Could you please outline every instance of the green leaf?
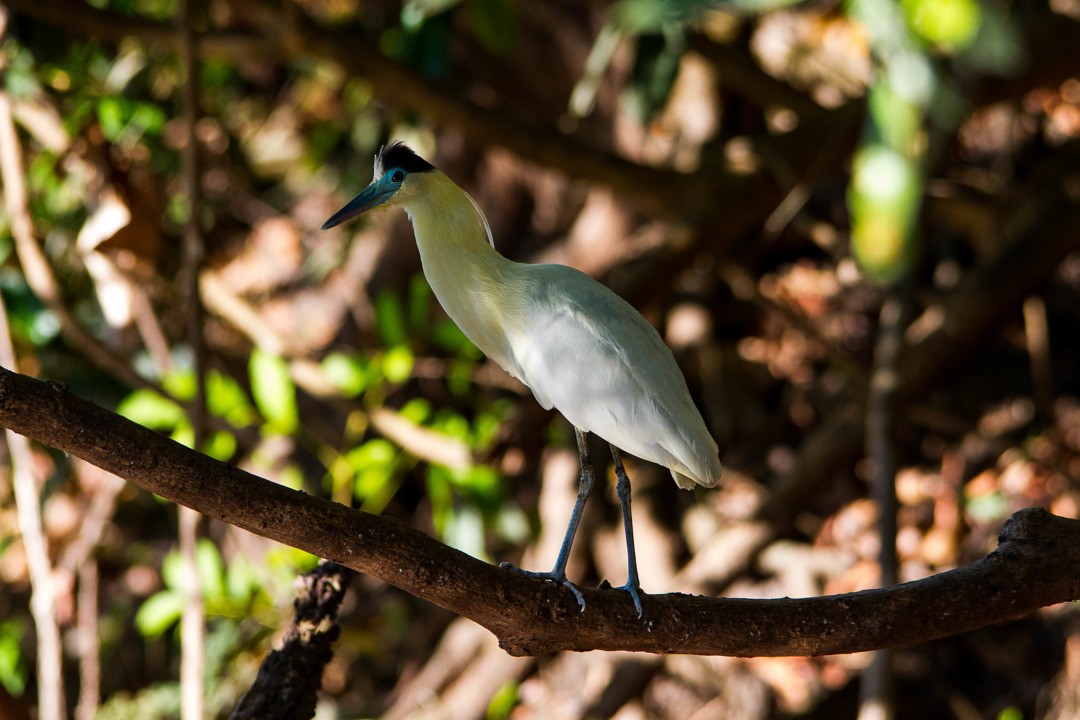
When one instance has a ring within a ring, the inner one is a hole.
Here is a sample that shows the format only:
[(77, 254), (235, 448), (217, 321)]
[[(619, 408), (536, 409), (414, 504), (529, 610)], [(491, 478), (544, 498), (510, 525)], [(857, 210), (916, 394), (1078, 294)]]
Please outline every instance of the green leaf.
[(184, 422), (180, 423), (170, 435), (171, 439), (178, 443), (190, 448), (194, 448), (195, 438), (194, 429), (190, 422), (185, 418)]
[(6, 89), (13, 97), (21, 99), (31, 98), (41, 93), (41, 88), (36, 75), (36, 61), (31, 51), (21, 45), (16, 41), (5, 39), (6, 66), (3, 73), (3, 82)]
[(27, 663), (22, 651), (21, 641), (25, 631), (20, 623), (14, 620), (7, 620), (0, 624), (0, 683), (12, 696), (19, 697), (23, 694), (28, 676)]
[(168, 392), (181, 401), (190, 401), (194, 400), (197, 391), (195, 374), (190, 368), (175, 370), (165, 375), (162, 379), (162, 387)]
[(390, 442), (381, 438), (376, 438), (366, 442), (345, 454), (346, 460), (355, 472), (354, 491), (358, 498), (365, 499), (384, 493), (391, 483), (397, 467), (398, 449)]
[(907, 271), (914, 257), (913, 227), (921, 189), (921, 179), (914, 160), (882, 145), (871, 145), (858, 150), (853, 165), (853, 173), (848, 195), (852, 221), (852, 250), (859, 267), (871, 281), (881, 284), (893, 283)]
[(303, 488), (304, 482), (304, 477), (302, 471), (296, 465), (288, 465), (281, 470), (277, 479), (279, 484), (294, 490), (299, 490)]
[(272, 431), (287, 435), (295, 432), (298, 426), (298, 413), (295, 387), (290, 376), (287, 362), (280, 357), (256, 348), (251, 354), (249, 365), (252, 389), (256, 405)]
[(186, 598), (183, 593), (175, 590), (167, 589), (154, 594), (143, 603), (136, 613), (135, 624), (140, 633), (145, 637), (152, 639), (158, 638), (179, 621), (186, 604)]
[(471, 505), (462, 505), (449, 515), (448, 519), (443, 532), (443, 539), (448, 545), (479, 559), (488, 560), (485, 545), (485, 530), (482, 516), (477, 508)]
[(396, 459), (398, 451), (395, 445), (389, 441), (381, 438), (376, 438), (366, 442), (346, 453), (346, 458), (352, 467), (357, 470), (361, 470), (371, 466), (385, 466), (393, 463)]
[(117, 413), (139, 424), (151, 429), (166, 432), (172, 432), (187, 420), (184, 409), (176, 403), (166, 398), (153, 390), (144, 388), (135, 391), (120, 402), (117, 408)]
[(402, 26), (411, 31), (417, 30), (430, 17), (445, 12), (461, 2), (461, 0), (410, 0), (403, 5), (400, 18)]
[(393, 383), (401, 383), (409, 379), (413, 370), (414, 360), (413, 354), (409, 348), (403, 345), (399, 345), (388, 350), (382, 357), (382, 365), (383, 373), (387, 380)]
[(108, 140), (113, 141), (120, 137), (126, 125), (122, 98), (116, 97), (105, 97), (98, 101), (97, 110), (97, 120), (102, 131)]
[(228, 596), (234, 601), (245, 603), (258, 593), (261, 587), (260, 580), (251, 562), (244, 555), (237, 555), (229, 564), (225, 579)]
[(966, 47), (974, 38), (980, 26), (981, 12), (977, 0), (903, 0), (902, 7), (908, 25), (919, 37), (933, 45), (953, 51)]
[(450, 477), (453, 483), (460, 488), (471, 493), (476, 497), (489, 499), (499, 497), (501, 488), (501, 476), (494, 468), (484, 465), (474, 465), (465, 470), (451, 470)]
[(120, 96), (110, 95), (99, 99), (96, 108), (97, 119), (103, 133), (111, 142), (123, 145), (133, 145), (145, 135), (156, 135), (160, 133), (167, 119), (162, 109), (153, 103), (143, 102)]
[(520, 507), (507, 503), (502, 503), (496, 515), (494, 526), (494, 531), (501, 537), (515, 545), (523, 545), (531, 538), (532, 532), (527, 515)]
[(507, 720), (520, 701), (519, 694), (519, 683), (514, 680), (508, 680), (502, 684), (492, 697), (486, 710), (485, 720)]
[(210, 539), (203, 538), (199, 540), (196, 546), (195, 561), (200, 583), (202, 596), (207, 598), (225, 597), (225, 573), (224, 564), (218, 549)]
[(446, 527), (450, 521), (453, 508), (453, 494), (449, 476), (449, 469), (436, 465), (429, 465), (427, 469), (426, 486), (426, 494), (432, 509), (432, 523), (437, 534), (442, 537)]
[(58, 336), (61, 328), (59, 320), (55, 314), (50, 310), (44, 310), (35, 314), (29, 328), (28, 335), (31, 342), (38, 347), (43, 347), (53, 339)]
[(376, 295), (373, 302), (377, 329), (381, 343), (385, 346), (396, 346), (404, 344), (406, 340), (406, 327), (404, 313), (400, 299), (393, 293), (389, 291), (383, 291)]
[(478, 415), (473, 423), (473, 445), (480, 448), (487, 447), (495, 440), (502, 425), (505, 410), (504, 406), (498, 405), (493, 408)]
[(716, 5), (714, 0), (621, 0), (611, 8), (612, 18), (620, 29), (634, 34), (659, 32), (674, 29), (684, 29), (700, 10)]
[(408, 317), (408, 329), (413, 337), (423, 337), (428, 333), (430, 325), (430, 311), (433, 293), (423, 274), (416, 274), (410, 280), (408, 291), (407, 313)]
[(636, 55), (631, 78), (621, 98), (629, 113), (643, 123), (647, 122), (665, 107), (674, 86), (685, 45), (681, 32), (667, 31), (663, 33), (651, 33), (642, 35), (638, 38)]
[(370, 384), (373, 377), (364, 358), (356, 354), (332, 353), (324, 358), (320, 365), (320, 369), (325, 379), (333, 385), (346, 397), (355, 397), (364, 392)]
[(406, 402), (399, 412), (400, 415), (418, 425), (422, 425), (431, 416), (432, 410), (431, 402), (423, 398), (413, 398)]
[(468, 421), (464, 417), (457, 413), (449, 410), (443, 410), (438, 415), (433, 424), (434, 429), (454, 438), (468, 440), (471, 433), (471, 429)]
[(256, 422), (256, 415), (246, 393), (236, 380), (219, 372), (211, 370), (207, 373), (206, 382), (207, 410), (212, 414), (225, 420), (230, 424), (239, 428), (248, 426)]
[(229, 461), (235, 454), (237, 450), (237, 442), (234, 434), (226, 430), (222, 430), (210, 434), (204, 441), (202, 452), (215, 459), (225, 462)]
[(1008, 500), (999, 490), (974, 497), (967, 497), (964, 504), (965, 510), (975, 521), (986, 523), (997, 522), (1004, 518), (1008, 511)]
[(517, 7), (516, 0), (467, 0), (466, 9), (472, 32), (486, 49), (496, 55), (507, 55), (515, 47), (517, 36)]
[(304, 551), (286, 546), (276, 546), (267, 552), (264, 559), (266, 567), (280, 573), (286, 573), (291, 576), (309, 571), (317, 566), (320, 559)]
[(446, 377), (447, 384), (452, 394), (459, 397), (465, 396), (471, 391), (473, 374), (475, 369), (475, 361), (459, 359), (451, 362), (447, 370)]
[(166, 554), (162, 561), (162, 579), (166, 588), (178, 591), (184, 591), (183, 567), (182, 556), (175, 550)]

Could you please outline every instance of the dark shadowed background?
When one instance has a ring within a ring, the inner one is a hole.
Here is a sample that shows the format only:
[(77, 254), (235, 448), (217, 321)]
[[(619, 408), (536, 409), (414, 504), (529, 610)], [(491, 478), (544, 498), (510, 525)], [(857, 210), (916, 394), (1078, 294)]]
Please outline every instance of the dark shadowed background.
[[(543, 569), (553, 561), (577, 485), (573, 429), (477, 352), (433, 300), (404, 214), (384, 212), (324, 233), (320, 223), (370, 181), (372, 156), (385, 141), (402, 139), (472, 194), (489, 219), (498, 251), (518, 261), (573, 264), (638, 307), (669, 342), (721, 450), (726, 481), (715, 491), (680, 492), (660, 468), (629, 458), (643, 590), (748, 597), (814, 596), (920, 578), (975, 560), (993, 549), (1004, 517), (1028, 505), (1080, 518), (1080, 2), (957, 0), (743, 1), (311, 0), (9, 0), (1, 3), (0, 157), (6, 208), (0, 220), (0, 287), (16, 366), (264, 477), (407, 523), (479, 558)], [(217, 522), (202, 521), (89, 465), (9, 435), (10, 461), (0, 471), (0, 718), (54, 717), (48, 703), (76, 718), (180, 718), (181, 700), (204, 717), (227, 717), (290, 617), (294, 578), (317, 559)], [(345, 596), (341, 637), (324, 675), (318, 718), (855, 718), (875, 718), (875, 697), (898, 718), (1073, 718), (1080, 712), (1080, 626), (1073, 606), (1056, 606), (1008, 623), (881, 656), (745, 659), (593, 653), (511, 659), (482, 628), (363, 575)], [(584, 518), (568, 575), (584, 585), (625, 581), (625, 553), (610, 467)], [(32, 587), (53, 606), (33, 610)], [(40, 656), (62, 673), (38, 673)]]

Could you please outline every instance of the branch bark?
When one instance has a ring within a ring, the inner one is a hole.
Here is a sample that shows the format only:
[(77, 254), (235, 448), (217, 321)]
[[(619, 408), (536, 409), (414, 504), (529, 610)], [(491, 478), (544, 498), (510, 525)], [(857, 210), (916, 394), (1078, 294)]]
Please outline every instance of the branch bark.
[(999, 548), (978, 562), (919, 581), (886, 588), (828, 597), (765, 600), (719, 599), (673, 594), (645, 596), (643, 620), (619, 590), (583, 590), (587, 608), (581, 613), (569, 590), (481, 562), (389, 517), (375, 516), (283, 487), (196, 452), (76, 396), (61, 387), (0, 368), (0, 425), (93, 463), (167, 499), (239, 527), (364, 572), (475, 621), (497, 635), (501, 646), (512, 655), (535, 655), (563, 650), (612, 650), (745, 656), (812, 655), (856, 652), (928, 641), (1015, 617), (1039, 607), (1080, 598), (1080, 523), (1031, 508), (1014, 515), (1004, 527)]
[(281, 649), (272, 651), (264, 660), (254, 682), (230, 715), (230, 720), (282, 720), (314, 717), (323, 669), (333, 656), (332, 647), (340, 634), (337, 615), (353, 573), (348, 569), (333, 563), (321, 563), (318, 567), (302, 576), (298, 581), (293, 618), (284, 636)]

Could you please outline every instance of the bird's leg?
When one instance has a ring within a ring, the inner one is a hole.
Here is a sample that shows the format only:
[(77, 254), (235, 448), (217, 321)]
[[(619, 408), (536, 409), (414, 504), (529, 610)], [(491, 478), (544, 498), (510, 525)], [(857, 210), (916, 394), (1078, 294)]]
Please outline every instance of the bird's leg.
[(640, 586), (637, 565), (631, 510), (631, 491), (629, 478), (623, 466), (620, 452), (615, 446), (610, 445), (617, 479), (616, 491), (621, 505), (627, 550), (628, 576), (626, 584), (620, 588), (628, 592), (632, 599), (639, 618), (643, 616), (643, 609), (640, 597)]
[[(575, 428), (576, 439), (578, 444), (580, 469), (578, 492), (565, 535), (557, 557), (555, 566), (551, 573), (554, 578), (566, 583), (565, 574), (565, 569), (581, 518), (585, 504), (594, 484), (594, 470), (589, 456), (586, 433)], [(584, 609), (584, 602), (576, 587), (571, 587), (580, 603)]]
[(578, 587), (566, 578), (565, 570), (573, 543), (581, 518), (585, 504), (594, 483), (594, 470), (589, 456), (586, 433), (574, 428), (579, 452), (580, 471), (578, 491), (567, 529), (562, 542), (553, 570), (549, 572), (528, 571), (505, 562), (500, 566), (512, 569), (524, 575), (558, 582), (568, 588), (574, 595), (582, 611), (585, 609), (585, 601)]

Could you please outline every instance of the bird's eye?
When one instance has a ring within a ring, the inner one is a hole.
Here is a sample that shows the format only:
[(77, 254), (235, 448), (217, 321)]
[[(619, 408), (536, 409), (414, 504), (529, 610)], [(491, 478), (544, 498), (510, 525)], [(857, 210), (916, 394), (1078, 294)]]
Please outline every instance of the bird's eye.
[(394, 172), (391, 178), (392, 182), (399, 183), (403, 181), (405, 176), (403, 172), (399, 170)]

